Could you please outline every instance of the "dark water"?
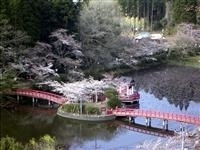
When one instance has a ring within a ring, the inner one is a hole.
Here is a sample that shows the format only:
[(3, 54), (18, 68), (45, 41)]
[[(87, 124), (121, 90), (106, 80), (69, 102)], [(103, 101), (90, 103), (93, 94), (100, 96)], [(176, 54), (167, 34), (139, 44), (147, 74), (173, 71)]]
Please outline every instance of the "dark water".
[[(91, 150), (96, 149), (102, 150), (113, 149), (135, 149), (135, 146), (147, 140), (153, 140), (158, 138), (157, 136), (129, 130), (120, 126), (124, 123), (118, 121), (101, 123), (92, 123), (76, 121), (61, 118), (57, 116), (48, 114), (40, 113), (35, 114), (29, 113), (19, 113), (1, 110), (1, 137), (7, 135), (15, 137), (18, 141), (24, 142), (28, 141), (31, 137), (38, 138), (45, 134), (49, 134), (56, 137), (59, 145), (64, 145), (65, 149), (77, 150), (78, 149), (87, 149)], [(154, 70), (148, 70), (130, 74), (129, 76), (134, 77), (136, 84), (141, 96), (139, 107), (143, 109), (150, 109), (171, 112), (189, 114), (200, 116), (200, 70), (191, 68), (179, 67), (165, 67), (161, 68), (158, 68)], [(179, 130), (181, 125), (177, 122), (169, 121), (169, 130)], [(152, 121), (152, 126), (155, 127), (162, 128), (162, 120), (156, 119)], [(144, 118), (136, 118), (136, 123), (145, 124)], [(196, 126), (185, 124), (188, 130), (192, 130)]]

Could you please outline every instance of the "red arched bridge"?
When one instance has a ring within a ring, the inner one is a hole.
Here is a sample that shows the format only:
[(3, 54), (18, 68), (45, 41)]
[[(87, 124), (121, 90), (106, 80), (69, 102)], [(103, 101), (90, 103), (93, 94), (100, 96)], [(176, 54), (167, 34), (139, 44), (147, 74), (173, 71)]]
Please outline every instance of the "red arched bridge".
[(63, 104), (68, 100), (65, 97), (55, 94), (47, 92), (37, 90), (25, 89), (17, 89), (15, 92), (16, 95), (21, 96), (25, 96), (35, 98), (43, 99), (59, 104)]
[[(145, 117), (146, 119), (146, 124), (147, 126), (151, 126), (151, 118), (154, 118), (163, 119), (163, 126), (166, 130), (168, 128), (168, 124), (167, 121), (170, 120), (187, 123), (191, 124), (200, 125), (200, 116), (194, 116), (179, 114), (170, 113), (155, 111), (150, 110), (134, 109), (122, 108), (118, 108), (111, 111), (111, 113), (112, 113), (118, 117), (129, 117), (130, 120), (134, 121), (134, 118), (137, 117)], [(19, 96), (23, 96), (32, 97), (33, 99), (33, 103), (35, 102), (34, 98), (44, 99), (58, 104), (63, 104), (68, 101), (67, 100), (65, 97), (55, 94), (47, 92), (37, 90), (27, 89), (17, 89), (15, 92), (15, 94)]]
[(113, 109), (113, 114), (117, 115), (115, 116), (128, 117), (133, 117), (131, 118), (139, 117), (143, 117), (147, 118), (146, 123), (149, 127), (151, 123), (151, 118), (155, 118), (162, 119), (165, 121), (170, 120), (181, 122), (187, 123), (191, 124), (200, 125), (200, 116), (194, 116), (179, 114), (170, 113), (155, 111), (150, 110), (134, 109), (118, 108), (114, 110)]

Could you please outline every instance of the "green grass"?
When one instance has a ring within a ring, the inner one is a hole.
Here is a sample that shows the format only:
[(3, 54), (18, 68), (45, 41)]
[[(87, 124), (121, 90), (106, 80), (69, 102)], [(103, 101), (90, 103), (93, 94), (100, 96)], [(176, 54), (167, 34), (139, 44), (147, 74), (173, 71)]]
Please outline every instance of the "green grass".
[(187, 66), (196, 68), (200, 68), (200, 56), (196, 56), (194, 57), (188, 57), (182, 58), (178, 60), (172, 59), (174, 60), (169, 60), (169, 63), (175, 65)]

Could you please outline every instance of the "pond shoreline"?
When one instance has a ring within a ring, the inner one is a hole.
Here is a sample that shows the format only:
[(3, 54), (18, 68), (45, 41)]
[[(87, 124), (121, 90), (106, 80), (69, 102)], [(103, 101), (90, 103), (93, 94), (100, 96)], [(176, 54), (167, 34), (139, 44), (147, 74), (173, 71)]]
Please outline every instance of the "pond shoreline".
[(58, 108), (57, 115), (65, 118), (78, 120), (82, 121), (86, 121), (97, 122), (108, 121), (115, 120), (116, 116), (112, 114), (98, 115), (94, 115), (80, 114), (72, 113), (68, 113), (62, 110), (60, 109), (62, 108)]

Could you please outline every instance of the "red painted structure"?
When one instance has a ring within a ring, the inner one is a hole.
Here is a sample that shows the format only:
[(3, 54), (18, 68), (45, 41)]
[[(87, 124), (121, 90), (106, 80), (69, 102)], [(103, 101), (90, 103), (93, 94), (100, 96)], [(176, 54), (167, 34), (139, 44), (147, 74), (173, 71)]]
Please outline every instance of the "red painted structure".
[[(116, 116), (131, 117), (139, 117), (152, 118), (156, 118), (166, 120), (171, 120), (175, 121), (188, 123), (191, 124), (200, 125), (200, 116), (192, 116), (188, 115), (176, 114), (156, 111), (150, 110), (132, 109), (124, 108), (118, 108), (116, 109), (111, 111), (110, 113), (116, 115)], [(15, 91), (15, 94), (21, 96), (25, 96), (35, 98), (43, 99), (48, 100), (54, 102), (58, 104), (63, 104), (68, 101), (65, 97), (47, 92), (37, 90), (25, 89), (19, 89)]]
[(67, 100), (65, 97), (55, 94), (54, 94), (47, 92), (37, 90), (25, 89), (18, 89), (14, 92), (18, 95), (21, 96), (25, 96), (35, 98), (43, 99), (48, 100), (54, 102), (58, 104), (63, 104), (68, 101)]
[(132, 102), (139, 101), (140, 97), (140, 93), (139, 95), (138, 91), (135, 91), (134, 86), (129, 84), (121, 86), (120, 86), (118, 90), (118, 95), (119, 99), (123, 102)]
[(139, 117), (152, 118), (156, 118), (166, 120), (171, 120), (181, 122), (187, 123), (191, 124), (200, 125), (200, 116), (194, 116), (178, 114), (169, 113), (156, 111), (149, 110), (133, 109), (127, 109), (120, 108), (113, 110), (113, 114), (117, 115), (115, 116), (120, 116), (135, 117)]

